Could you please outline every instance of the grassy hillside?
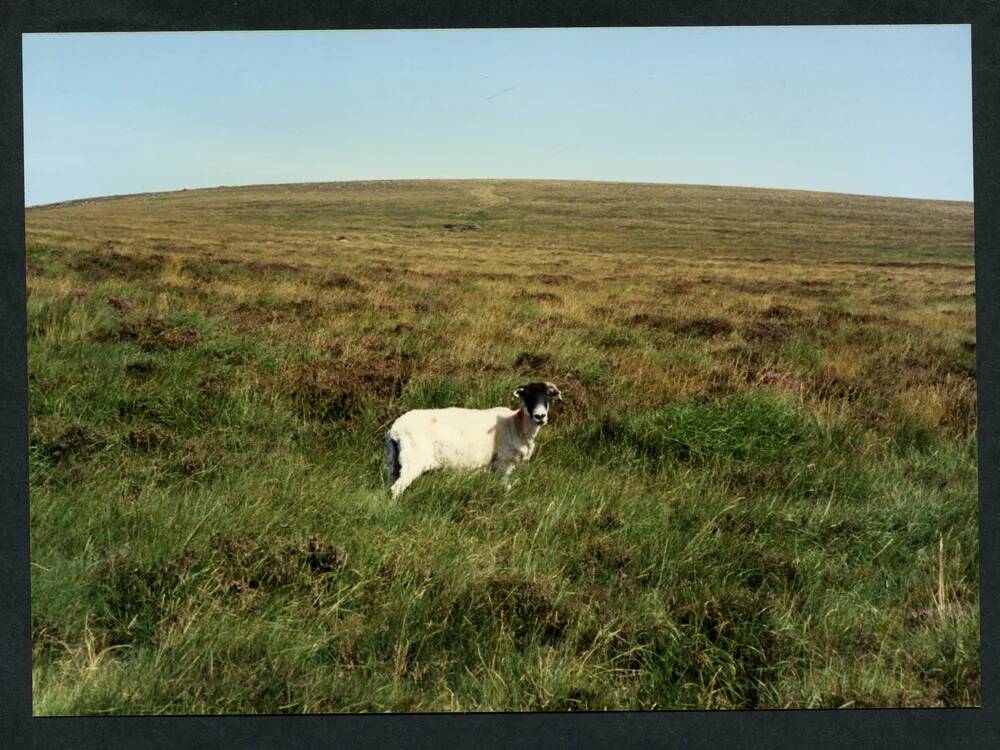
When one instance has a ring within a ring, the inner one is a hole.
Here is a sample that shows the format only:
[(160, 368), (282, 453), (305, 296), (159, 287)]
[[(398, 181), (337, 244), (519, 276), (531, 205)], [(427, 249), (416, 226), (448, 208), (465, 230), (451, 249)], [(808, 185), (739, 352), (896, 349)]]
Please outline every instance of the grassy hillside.
[[(969, 705), (979, 701), (975, 344), (971, 205), (811, 193), (683, 186), (527, 181), (428, 181), (297, 185), (205, 190), (82, 201), (28, 210), (30, 439), (35, 713), (44, 714), (498, 710)], [(382, 472), (382, 434), (395, 416), (412, 407), (509, 405), (513, 387), (535, 378), (555, 381), (566, 398), (508, 493), (492, 475), (432, 474), (419, 479), (398, 502), (389, 500)]]

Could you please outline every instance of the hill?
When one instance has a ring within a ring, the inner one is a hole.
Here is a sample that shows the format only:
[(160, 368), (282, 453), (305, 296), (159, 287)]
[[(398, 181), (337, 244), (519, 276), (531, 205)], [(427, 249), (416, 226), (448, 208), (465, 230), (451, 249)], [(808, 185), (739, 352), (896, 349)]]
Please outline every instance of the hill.
[[(281, 251), (302, 260), (333, 249), (331, 234), (352, 233), (352, 241), (381, 247), (416, 239), (446, 248), (511, 248), (542, 243), (547, 250), (582, 250), (657, 254), (752, 254), (808, 256), (827, 261), (831, 254), (944, 259), (969, 264), (972, 250), (972, 205), (967, 203), (888, 198), (794, 191), (645, 184), (559, 181), (443, 181), (429, 180), (280, 185), (196, 190), (75, 201), (27, 210), (31, 235), (42, 238), (149, 241), (149, 248), (221, 251), (227, 238), (240, 242), (242, 251), (264, 249), (254, 244), (257, 239), (282, 243)], [(103, 230), (110, 220), (116, 231), (106, 237)], [(252, 233), (264, 227), (269, 236), (260, 239)]]
[[(972, 705), (979, 699), (974, 268), (971, 204), (738, 188), (546, 181), (481, 180), (340, 183), (207, 189), (79, 201), (27, 209), (35, 713), (148, 713)], [(382, 481), (382, 434), (395, 415), (414, 407), (506, 405), (519, 382), (555, 380), (566, 398), (509, 493), (490, 475), (429, 474), (392, 502)]]

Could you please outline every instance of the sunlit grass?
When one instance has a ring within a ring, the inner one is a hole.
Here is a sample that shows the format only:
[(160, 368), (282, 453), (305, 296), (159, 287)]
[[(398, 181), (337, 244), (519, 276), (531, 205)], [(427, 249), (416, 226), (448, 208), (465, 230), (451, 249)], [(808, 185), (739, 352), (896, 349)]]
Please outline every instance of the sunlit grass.
[[(190, 191), (28, 210), (34, 707), (37, 714), (534, 710), (969, 705), (979, 702), (975, 331), (970, 204), (734, 189), (588, 183), (427, 181)], [(509, 492), (491, 475), (430, 474), (392, 502), (383, 481), (382, 434), (393, 418), (410, 407), (509, 405), (514, 386), (535, 379), (554, 380), (565, 398)]]

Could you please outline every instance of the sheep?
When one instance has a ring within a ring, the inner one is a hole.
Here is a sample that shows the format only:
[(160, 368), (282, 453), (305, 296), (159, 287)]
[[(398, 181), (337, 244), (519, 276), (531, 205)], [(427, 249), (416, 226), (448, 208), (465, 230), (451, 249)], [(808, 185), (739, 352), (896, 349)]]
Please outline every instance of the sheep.
[(517, 411), (504, 407), (479, 410), (462, 408), (420, 409), (406, 412), (393, 423), (386, 435), (387, 465), (391, 496), (395, 499), (419, 476), (430, 470), (444, 467), (471, 470), (490, 468), (502, 477), (509, 489), (511, 471), (533, 455), (536, 435), (547, 422), (550, 399), (562, 401), (558, 387), (548, 382), (533, 382), (518, 387), (513, 393), (523, 404)]

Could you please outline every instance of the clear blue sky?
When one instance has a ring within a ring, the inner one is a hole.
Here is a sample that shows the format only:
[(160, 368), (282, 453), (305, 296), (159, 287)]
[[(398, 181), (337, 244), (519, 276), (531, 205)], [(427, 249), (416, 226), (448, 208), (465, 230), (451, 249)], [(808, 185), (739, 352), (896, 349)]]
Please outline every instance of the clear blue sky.
[(968, 26), (739, 27), (735, 28), (164, 33), (148, 34), (35, 34), (23, 36), (26, 204), (33, 205), (80, 197), (224, 185), (361, 179), (497, 177), (587, 179), (754, 186), (965, 200), (972, 200), (972, 151), (970, 33)]

